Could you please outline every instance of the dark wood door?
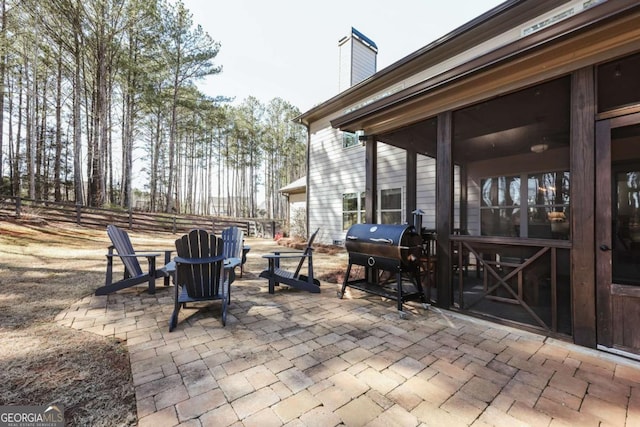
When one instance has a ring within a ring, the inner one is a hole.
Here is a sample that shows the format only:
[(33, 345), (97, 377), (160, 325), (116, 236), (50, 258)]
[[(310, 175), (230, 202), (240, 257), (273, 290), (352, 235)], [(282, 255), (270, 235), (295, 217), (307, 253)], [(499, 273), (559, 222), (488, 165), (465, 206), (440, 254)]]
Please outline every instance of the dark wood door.
[(610, 351), (640, 358), (640, 275), (640, 113), (596, 122), (596, 231), (595, 238), (596, 246), (597, 314), (597, 338), (599, 348)]

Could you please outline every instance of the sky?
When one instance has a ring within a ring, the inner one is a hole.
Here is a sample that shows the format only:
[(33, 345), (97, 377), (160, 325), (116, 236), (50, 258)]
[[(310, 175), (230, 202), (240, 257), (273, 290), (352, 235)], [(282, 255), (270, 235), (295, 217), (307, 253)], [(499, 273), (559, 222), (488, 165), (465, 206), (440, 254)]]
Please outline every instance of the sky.
[(325, 0), (310, 2), (295, 0), (182, 0), (193, 15), (194, 24), (200, 25), (216, 41), (221, 42), (221, 49), (214, 62), (223, 67), (222, 73), (202, 79), (197, 84), (202, 92), (210, 96), (226, 96), (235, 98), (234, 104), (238, 104), (252, 95), (265, 104), (279, 96), (304, 112), (338, 94), (338, 41), (349, 34), (352, 26), (378, 45), (377, 67), (379, 71), (432, 42), (503, 2), (499, 0)]

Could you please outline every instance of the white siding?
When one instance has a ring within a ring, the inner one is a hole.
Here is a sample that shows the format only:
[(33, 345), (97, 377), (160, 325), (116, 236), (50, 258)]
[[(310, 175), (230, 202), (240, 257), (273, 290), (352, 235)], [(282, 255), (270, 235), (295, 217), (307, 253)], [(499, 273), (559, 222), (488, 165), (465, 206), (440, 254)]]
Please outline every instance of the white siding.
[(347, 89), (351, 86), (352, 71), (351, 58), (352, 48), (351, 37), (348, 40), (339, 45), (339, 78), (338, 87), (339, 93)]
[[(342, 135), (340, 131), (326, 128), (313, 134), (310, 153), (311, 157), (308, 174), (309, 180), (309, 205), (307, 210), (309, 218), (310, 230), (314, 230), (319, 227), (321, 231), (317, 238), (320, 243), (330, 243), (336, 240), (343, 240), (345, 232), (342, 228), (342, 197), (344, 193), (365, 192), (365, 148), (360, 145), (346, 149), (342, 149)], [(378, 143), (378, 189), (402, 188), (403, 192), (403, 200), (406, 200), (405, 190), (406, 178), (406, 151), (383, 143)]]
[(351, 85), (354, 85), (371, 76), (376, 73), (376, 53), (357, 39), (352, 37), (353, 47), (351, 73)]
[[(382, 143), (378, 143), (377, 154), (377, 161), (378, 193), (382, 190), (400, 188), (402, 189), (402, 195), (403, 207), (402, 218), (406, 218), (405, 206), (406, 196), (406, 151), (396, 147)], [(376, 222), (382, 221), (378, 215)], [(380, 205), (377, 209), (379, 216)], [(378, 195), (378, 203), (380, 202), (379, 193)]]
[(308, 173), (309, 181), (309, 205), (307, 210), (309, 218), (310, 230), (321, 229), (317, 237), (319, 243), (331, 243), (335, 240), (342, 240), (345, 234), (342, 228), (342, 194), (349, 192), (365, 192), (365, 148), (360, 145), (346, 149), (342, 149), (342, 132), (331, 128), (324, 128), (316, 132), (312, 129), (310, 149), (310, 161)]
[(422, 155), (417, 155), (417, 187), (416, 196), (417, 202), (416, 207), (424, 211), (422, 222), (423, 227), (433, 229), (435, 228), (436, 194), (436, 159)]

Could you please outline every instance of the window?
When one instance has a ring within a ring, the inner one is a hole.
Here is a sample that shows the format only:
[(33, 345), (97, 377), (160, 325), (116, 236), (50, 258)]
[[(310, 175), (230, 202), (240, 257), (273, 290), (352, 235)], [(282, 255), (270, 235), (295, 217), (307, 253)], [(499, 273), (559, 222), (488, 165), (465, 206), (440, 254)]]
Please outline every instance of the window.
[(359, 139), (359, 137), (362, 133), (363, 132), (359, 131), (354, 133), (347, 132), (343, 132), (342, 137), (343, 135), (343, 148), (348, 148), (361, 145), (360, 144)]
[[(496, 236), (565, 239), (569, 239), (569, 223), (570, 205), (569, 201), (570, 179), (569, 171), (562, 172), (549, 172), (516, 176), (506, 176), (486, 178), (481, 181), (481, 204), (480, 208), (481, 230), (481, 235)], [(527, 182), (526, 188), (522, 188), (521, 182)]]
[(401, 188), (397, 188), (393, 189), (380, 190), (380, 223), (385, 224), (403, 224), (402, 211), (402, 192)]
[(486, 178), (481, 181), (481, 234), (493, 236), (514, 236), (519, 235), (520, 193), (520, 177), (516, 176)]
[(569, 239), (569, 187), (570, 181), (569, 172), (549, 172), (551, 173), (532, 174), (528, 176), (528, 195), (527, 199), (528, 209), (528, 237)]
[(343, 193), (343, 230), (348, 230), (352, 225), (364, 222), (365, 212), (365, 192), (355, 192), (351, 193)]

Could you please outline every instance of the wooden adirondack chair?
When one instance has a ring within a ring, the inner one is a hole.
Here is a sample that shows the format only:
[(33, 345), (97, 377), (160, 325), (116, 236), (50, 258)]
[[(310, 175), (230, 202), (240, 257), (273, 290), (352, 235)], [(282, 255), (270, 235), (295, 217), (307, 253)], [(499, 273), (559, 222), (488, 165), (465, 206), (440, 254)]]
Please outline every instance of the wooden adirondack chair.
[[(164, 260), (165, 266), (158, 268), (156, 266), (156, 258), (162, 254), (158, 252), (149, 252), (141, 253), (135, 251), (127, 232), (114, 225), (107, 225), (107, 233), (112, 243), (108, 249), (105, 285), (96, 290), (95, 295), (105, 295), (126, 288), (146, 282), (148, 282), (148, 292), (151, 294), (155, 293), (155, 278), (164, 278), (164, 282), (165, 286), (169, 286), (170, 275), (166, 268), (166, 264), (170, 262), (172, 250), (164, 250)], [(119, 257), (124, 265), (124, 278), (113, 283), (113, 258)], [(141, 266), (138, 259), (142, 257), (147, 259), (147, 268), (145, 272)]]
[[(267, 269), (260, 273), (260, 277), (269, 279), (269, 293), (273, 294), (276, 286), (282, 283), (295, 288), (315, 293), (320, 293), (320, 283), (313, 275), (313, 262), (312, 258), (313, 250), (312, 245), (319, 230), (318, 228), (310, 237), (305, 249), (303, 252), (284, 251), (280, 251), (262, 256), (268, 259), (269, 264)], [(295, 271), (288, 271), (280, 268), (280, 261), (283, 259), (291, 259), (300, 258), (300, 260)], [(305, 260), (307, 261), (307, 275), (300, 274)]]
[(169, 330), (173, 331), (177, 324), (179, 311), (188, 303), (218, 300), (222, 300), (222, 324), (226, 326), (227, 309), (230, 299), (230, 290), (228, 277), (225, 273), (224, 260), (224, 243), (222, 239), (201, 229), (195, 229), (175, 241), (178, 256), (174, 259), (176, 266), (175, 306), (170, 321)]
[(224, 255), (227, 262), (227, 266), (229, 273), (229, 281), (231, 285), (234, 281), (236, 276), (235, 269), (238, 266), (242, 266), (243, 248), (244, 234), (242, 230), (235, 226), (233, 226), (222, 230), (222, 238), (224, 242)]

